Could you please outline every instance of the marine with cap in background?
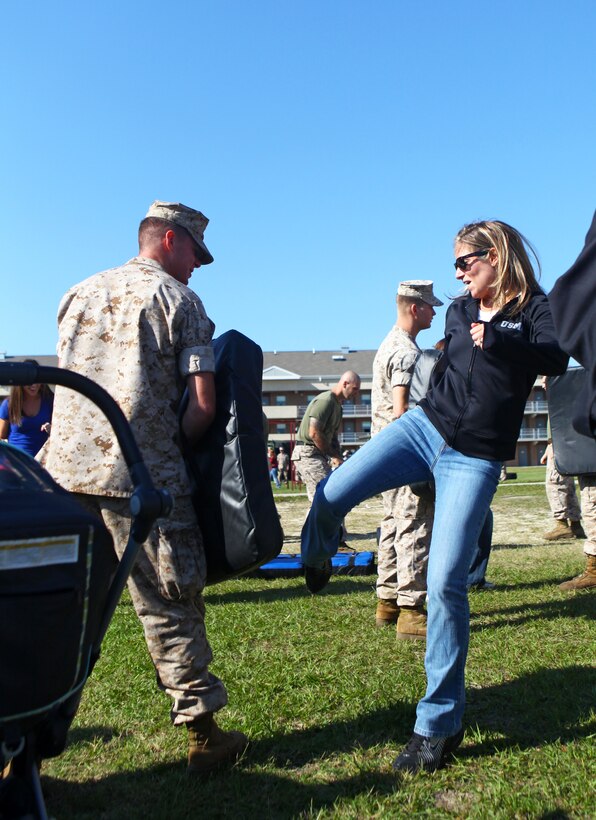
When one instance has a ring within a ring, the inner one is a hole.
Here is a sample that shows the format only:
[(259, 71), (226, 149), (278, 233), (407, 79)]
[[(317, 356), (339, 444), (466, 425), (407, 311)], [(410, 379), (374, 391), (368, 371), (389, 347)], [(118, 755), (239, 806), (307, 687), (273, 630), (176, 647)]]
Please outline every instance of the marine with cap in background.
[[(382, 493), (384, 517), (381, 523), (377, 560), (378, 574), (376, 590), (378, 599), (375, 620), (377, 626), (391, 626), (396, 624), (397, 637), (403, 639), (426, 639), (426, 573), (434, 513), (433, 498), (416, 495), (408, 485)], [(410, 386), (416, 363), (422, 352), (415, 341), (419, 332), (430, 327), (435, 313), (434, 307), (444, 304), (433, 294), (433, 283), (429, 280), (412, 280), (399, 283), (397, 294), (397, 321), (381, 344), (374, 358), (371, 400), (372, 419), (371, 430), (373, 436), (408, 410)]]
[[(128, 580), (129, 590), (143, 629), (160, 688), (172, 698), (172, 723), (187, 726), (189, 738), (188, 771), (199, 775), (240, 756), (249, 741), (241, 732), (220, 730), (212, 715), (228, 703), (224, 684), (208, 670), (213, 656), (205, 632), (203, 590), (207, 571), (202, 540), (190, 496), (191, 489), (180, 447), (178, 408), (183, 392), (188, 387), (189, 403), (180, 425), (183, 437), (191, 444), (201, 439), (215, 415), (214, 356), (211, 342), (214, 328), (198, 296), (187, 286), (195, 269), (214, 261), (203, 240), (208, 220), (202, 213), (182, 204), (154, 201), (138, 231), (139, 255), (121, 266), (97, 274), (72, 287), (64, 296), (58, 310), (59, 340), (57, 350), (61, 366), (95, 380), (114, 397), (127, 417), (155, 485), (168, 489), (176, 501), (171, 517), (159, 520), (141, 550)], [(131, 518), (129, 506), (132, 487), (120, 448), (104, 415), (81, 395), (58, 386), (55, 397), (54, 424), (44, 463), (57, 482), (103, 519), (111, 534), (119, 557), (126, 546)]]

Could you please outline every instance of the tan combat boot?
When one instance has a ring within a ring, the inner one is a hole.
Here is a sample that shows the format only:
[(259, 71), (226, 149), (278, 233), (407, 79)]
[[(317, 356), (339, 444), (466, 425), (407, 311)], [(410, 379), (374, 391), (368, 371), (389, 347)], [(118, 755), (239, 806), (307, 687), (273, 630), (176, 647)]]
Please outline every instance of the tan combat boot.
[(425, 640), (427, 628), (427, 616), (423, 606), (410, 606), (412, 607), (401, 606), (397, 622), (396, 633), (398, 639), (404, 639)]
[(399, 613), (399, 608), (395, 600), (379, 599), (377, 604), (375, 625), (378, 627), (389, 626), (396, 624)]
[(571, 591), (596, 587), (596, 556), (592, 555), (587, 555), (586, 567), (583, 573), (570, 580), (559, 585), (559, 588), (566, 591)]
[(579, 520), (576, 521), (569, 519), (569, 525), (573, 535), (573, 537), (580, 539), (585, 539), (586, 535), (581, 523)]
[(554, 527), (544, 535), (545, 540), (552, 541), (568, 539), (571, 539), (575, 537), (573, 532), (566, 520), (556, 519)]
[(215, 721), (212, 713), (208, 713), (187, 724), (189, 741), (188, 764), (188, 773), (200, 775), (210, 772), (224, 764), (231, 763), (238, 759), (248, 745), (248, 739), (244, 734), (238, 731), (232, 731), (226, 732), (220, 729)]

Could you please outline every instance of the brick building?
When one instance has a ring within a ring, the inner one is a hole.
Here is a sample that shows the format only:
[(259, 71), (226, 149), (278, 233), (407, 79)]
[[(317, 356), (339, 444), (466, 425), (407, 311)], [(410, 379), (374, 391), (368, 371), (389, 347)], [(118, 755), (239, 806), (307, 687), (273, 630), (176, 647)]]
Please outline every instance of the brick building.
[[(269, 441), (277, 446), (287, 443), (291, 447), (306, 407), (313, 397), (333, 386), (345, 370), (353, 370), (361, 376), (362, 384), (356, 403), (346, 402), (343, 406), (343, 418), (340, 440), (342, 450), (354, 450), (370, 438), (372, 369), (375, 350), (358, 351), (342, 348), (335, 351), (280, 351), (264, 352), (262, 391), (263, 408), (269, 424)], [(537, 465), (547, 443), (547, 406), (545, 392), (538, 378), (531, 392), (526, 407), (515, 459), (507, 464), (511, 466)], [(42, 365), (57, 365), (57, 356), (10, 356), (0, 354), (0, 361), (21, 361), (25, 358), (34, 358)], [(7, 395), (8, 389), (0, 385), (0, 399)]]

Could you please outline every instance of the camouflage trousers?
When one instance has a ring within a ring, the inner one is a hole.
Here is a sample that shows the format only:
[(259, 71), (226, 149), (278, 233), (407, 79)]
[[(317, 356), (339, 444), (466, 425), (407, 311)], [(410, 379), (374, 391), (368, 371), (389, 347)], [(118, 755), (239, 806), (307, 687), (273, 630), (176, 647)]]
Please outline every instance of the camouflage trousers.
[(384, 516), (382, 521), (377, 560), (378, 574), (376, 589), (378, 598), (386, 600), (396, 600), (399, 606), (423, 606), (426, 598), (426, 577), (434, 514), (434, 501), (421, 498), (413, 493), (408, 485), (382, 493)]
[[(206, 574), (206, 565), (201, 535), (190, 497), (177, 497), (171, 518), (158, 520), (140, 551), (128, 581), (128, 586), (136, 612), (142, 624), (148, 649), (155, 668), (158, 686), (173, 699), (171, 714), (175, 726), (189, 722), (203, 714), (221, 709), (228, 702), (224, 684), (207, 669), (213, 657), (204, 625), (205, 606), (202, 596)], [(78, 501), (102, 519), (112, 536), (117, 554), (121, 556), (128, 540), (130, 525), (129, 499), (76, 494)]]
[(581, 508), (583, 519), (583, 525), (586, 535), (586, 540), (583, 547), (584, 551), (587, 555), (596, 555), (596, 475), (589, 476), (579, 476), (578, 480), (581, 492)]
[(562, 476), (556, 468), (553, 456), (548, 455), (546, 469), (545, 489), (549, 505), (554, 519), (563, 520), (567, 519), (578, 522), (581, 518), (580, 508), (576, 492), (574, 476)]
[(295, 446), (292, 456), (292, 459), (306, 486), (307, 495), (310, 502), (312, 503), (317, 486), (319, 482), (331, 473), (331, 467), (328, 459), (318, 448), (311, 445), (304, 444)]

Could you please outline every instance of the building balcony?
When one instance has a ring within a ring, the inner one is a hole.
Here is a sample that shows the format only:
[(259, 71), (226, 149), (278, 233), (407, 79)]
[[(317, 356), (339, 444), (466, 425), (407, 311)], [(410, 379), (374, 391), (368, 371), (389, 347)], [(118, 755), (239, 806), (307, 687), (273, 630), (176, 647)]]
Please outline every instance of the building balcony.
[[(371, 418), (371, 404), (364, 404), (354, 405), (344, 404), (342, 407), (343, 417), (358, 417)], [(303, 417), (308, 405), (299, 405), (297, 409), (298, 411), (298, 419)]]
[(299, 409), (298, 406), (294, 405), (263, 405), (263, 411), (269, 420), (296, 420)]
[(548, 438), (547, 429), (546, 427), (532, 428), (526, 428), (522, 427), (520, 431), (519, 440), (520, 441), (544, 440), (545, 442)]
[(535, 401), (528, 401), (525, 406), (524, 413), (548, 413), (548, 403), (543, 400), (537, 400)]
[(341, 444), (362, 444), (370, 439), (370, 433), (360, 432), (345, 432), (338, 435), (340, 445)]

